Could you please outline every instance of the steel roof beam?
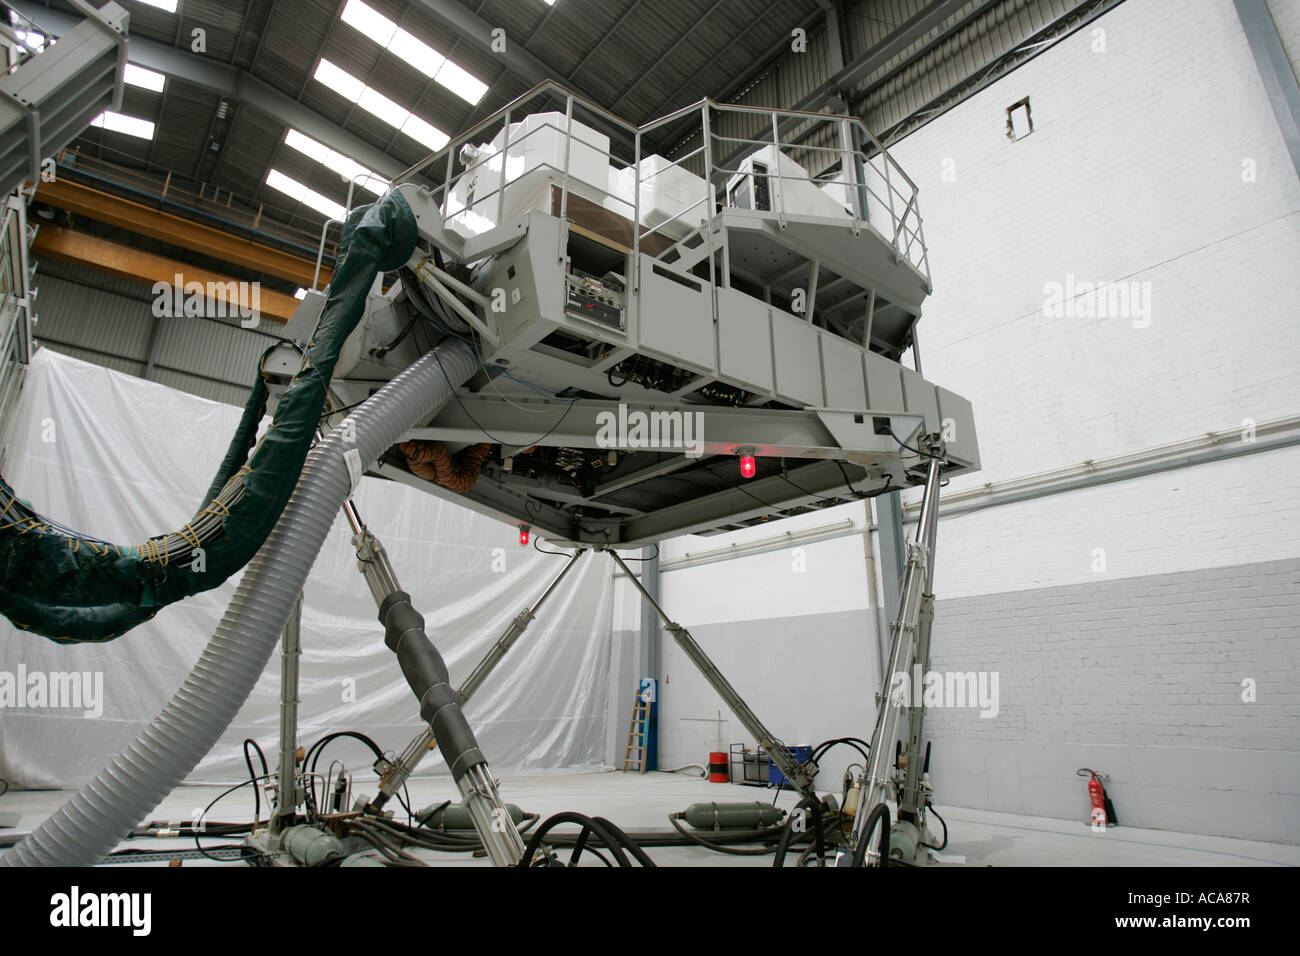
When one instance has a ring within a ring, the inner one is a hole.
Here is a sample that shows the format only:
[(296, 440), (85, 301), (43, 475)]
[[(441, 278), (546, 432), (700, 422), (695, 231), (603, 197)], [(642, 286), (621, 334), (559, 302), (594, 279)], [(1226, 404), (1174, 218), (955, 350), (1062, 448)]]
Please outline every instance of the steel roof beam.
[[(244, 105), (251, 106), (335, 149), (389, 179), (395, 178), (406, 168), (405, 164), (375, 147), (372, 143), (344, 129), (330, 119), (238, 68), (137, 36), (129, 38), (128, 61), (171, 77), (203, 88)], [(75, 28), (82, 18), (26, 0), (12, 0), (11, 6), (59, 36)]]

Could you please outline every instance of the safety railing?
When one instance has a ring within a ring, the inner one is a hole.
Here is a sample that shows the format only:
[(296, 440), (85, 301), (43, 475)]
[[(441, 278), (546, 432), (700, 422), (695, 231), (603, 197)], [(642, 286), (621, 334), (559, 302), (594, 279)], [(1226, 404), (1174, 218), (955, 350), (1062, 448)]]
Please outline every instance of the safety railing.
[[(680, 232), (702, 231), (712, 253), (712, 221), (728, 200), (728, 181), (743, 175), (768, 180), (773, 216), (784, 217), (807, 214), (797, 195), (787, 196), (784, 184), (804, 183), (830, 198), (838, 189), (844, 197), (834, 203), (854, 233), (869, 225), (894, 249), (897, 262), (906, 261), (929, 282), (929, 269), (917, 187), (876, 136), (856, 117), (725, 104), (706, 99), (638, 127), (554, 82), (544, 82), (430, 154), (394, 180), (394, 184), (424, 178), (447, 224), (471, 235), (489, 230), (514, 214), (508, 194), (521, 177), (513, 175), (533, 148), (551, 150), (550, 156), (529, 156), (527, 171), (545, 170), (557, 186), (560, 218), (567, 218), (570, 196), (576, 193), (634, 222), (630, 246), (638, 254), (652, 236), (681, 241)], [(648, 222), (643, 205), (644, 188), (673, 168), (690, 173), (701, 181), (698, 199), (683, 203), (661, 221)], [(675, 142), (697, 141), (699, 145), (672, 159), (645, 152), (646, 135), (673, 126)], [(577, 153), (598, 154), (611, 171), (604, 184), (574, 174)], [(764, 174), (742, 164), (761, 150), (769, 150), (776, 161)], [(792, 153), (825, 162), (821, 169), (810, 169), (791, 158)], [(575, 129), (575, 122), (610, 140), (607, 147)], [(525, 117), (544, 112), (556, 115), (519, 130)], [(755, 130), (746, 136), (729, 128), (746, 126)]]
[[(82, 151), (73, 146), (56, 153), (57, 175), (82, 184), (119, 194), (133, 202), (164, 212), (174, 211), (183, 216), (197, 216), (218, 227), (305, 257), (315, 256), (320, 248), (319, 236), (313, 231), (291, 225), (275, 217), (293, 213), (292, 205), (256, 202), (201, 182), (193, 182), (171, 172), (159, 173), (129, 168)], [(332, 262), (337, 244), (330, 242), (324, 251)]]
[(0, 48), (3, 48), (3, 65), (5, 73), (11, 73), (32, 57), (43, 51), (54, 38), (34, 21), (9, 4), (0, 0)]
[(31, 330), (33, 322), (31, 314), (30, 270), (24, 196), (20, 193), (5, 199), (0, 218), (0, 434), (22, 383), (26, 368), (30, 361), (32, 345)]

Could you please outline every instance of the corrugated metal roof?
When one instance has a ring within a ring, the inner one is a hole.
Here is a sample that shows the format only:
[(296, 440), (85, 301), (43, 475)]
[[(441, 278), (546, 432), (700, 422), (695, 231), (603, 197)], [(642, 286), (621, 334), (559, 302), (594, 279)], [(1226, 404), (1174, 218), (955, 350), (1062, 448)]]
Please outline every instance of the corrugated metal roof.
[[(183, 0), (178, 17), (136, 2), (131, 5), (131, 34), (189, 52), (192, 28), (206, 30), (206, 60), (233, 65), (391, 155), (402, 167), (414, 163), (430, 150), (311, 78), (322, 55), (449, 135), (469, 127), (533, 86), (533, 72), (511, 66), (523, 52), (558, 81), (567, 82), (633, 122), (644, 122), (707, 96), (754, 105), (790, 108), (826, 81), (835, 62), (824, 27), (826, 0), (560, 0), (552, 7), (535, 0), (447, 0), (507, 34), (507, 53), (492, 53), (476, 39), (460, 36), (419, 0), (366, 0), (371, 5), (490, 86), (479, 104), (473, 106), (338, 19), (345, 0)], [(162, 175), (171, 170), (177, 190), (233, 193), (232, 207), (299, 230), (313, 248), (324, 216), (265, 186), (272, 165), (341, 204), (348, 189), (340, 177), (284, 145), (285, 121), (245, 104), (227, 103), (227, 120), (217, 121), (221, 98), (179, 77), (171, 77), (162, 95), (127, 87), (122, 111), (159, 123), (153, 143), (93, 128), (78, 141), (85, 154)], [(970, 0), (948, 19), (859, 83), (856, 109), (878, 133), (895, 126), (985, 68), (1026, 37), (1095, 0)], [(243, 382), (248, 350), (265, 338), (207, 327), (162, 343), (182, 378), (190, 371)], [(79, 336), (71, 347), (118, 351), (141, 363), (139, 328), (146, 322), (112, 318), (67, 289), (39, 303), (43, 311), (87, 314), (45, 326)], [(933, 0), (845, 0), (845, 36), (851, 57), (873, 49)], [(138, 244), (242, 279), (245, 273), (164, 244)], [(200, 382), (191, 374), (190, 390), (229, 402), (233, 386)], [(677, 126), (649, 139), (646, 148), (667, 153), (683, 130)], [(807, 30), (807, 52), (791, 52), (791, 31), (799, 25)], [(716, 129), (725, 135), (743, 132), (725, 115)], [(110, 278), (95, 274), (97, 286), (120, 293)], [(54, 8), (73, 12), (66, 0), (48, 0)], [(209, 148), (210, 129), (220, 149)]]
[[(455, 134), (525, 92), (533, 83), (509, 68), (512, 59), (459, 36), (422, 4), (408, 0), (368, 0), (370, 5), (490, 86), (479, 105), (470, 104), (338, 19), (345, 0), (278, 0), (274, 3), (185, 0), (177, 17), (141, 4), (132, 4), (132, 34), (189, 51), (193, 28), (205, 30), (206, 58), (243, 67), (269, 86), (339, 123), (346, 130), (381, 147), (405, 167), (425, 155), (429, 149), (311, 79), (322, 55), (448, 134)], [(464, 5), (487, 23), (504, 28), (509, 42), (547, 65), (552, 78), (574, 84), (638, 123), (724, 88), (821, 7), (815, 0), (561, 0), (551, 7), (534, 0), (463, 0)], [(319, 227), (321, 215), (273, 195), (263, 184), (269, 167), (283, 163), (283, 122), (232, 103), (233, 119), (215, 163), (206, 138), (221, 99), (174, 77), (163, 95), (128, 89), (129, 112), (159, 122), (155, 143), (94, 130), (78, 144), (106, 160), (210, 180), (250, 209), (267, 202), (267, 215), (296, 226)], [(346, 188), (327, 177), (312, 176), (309, 186), (342, 203)], [(66, 0), (52, 0), (56, 8), (69, 9)]]

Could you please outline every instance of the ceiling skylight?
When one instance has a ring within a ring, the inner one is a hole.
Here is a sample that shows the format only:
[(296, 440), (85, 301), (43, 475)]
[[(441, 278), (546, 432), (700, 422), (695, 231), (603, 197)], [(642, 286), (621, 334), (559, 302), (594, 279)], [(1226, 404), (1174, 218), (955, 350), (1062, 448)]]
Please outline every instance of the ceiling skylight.
[(91, 125), (97, 127), (144, 139), (153, 139), (156, 125), (150, 121), (111, 111), (106, 111), (94, 119)]
[(167, 78), (162, 74), (127, 62), (124, 72), (124, 82), (128, 84), (158, 92), (163, 90)]
[(448, 142), (449, 136), (339, 67), (327, 59), (322, 59), (315, 70), (315, 79), (366, 110), (390, 125), (434, 150), (440, 149)]
[(278, 170), (272, 169), (268, 174), (266, 181), (267, 185), (332, 219), (343, 220), (346, 211), (343, 206), (331, 200)]
[(304, 154), (337, 173), (345, 180), (355, 181), (357, 185), (377, 195), (382, 194), (389, 184), (387, 180), (361, 164), (294, 129), (288, 129), (285, 138), (285, 144)]
[(349, 0), (340, 16), (343, 21), (413, 66), (435, 81), (471, 104), (477, 104), (488, 88), (486, 84), (386, 17), (360, 0)]

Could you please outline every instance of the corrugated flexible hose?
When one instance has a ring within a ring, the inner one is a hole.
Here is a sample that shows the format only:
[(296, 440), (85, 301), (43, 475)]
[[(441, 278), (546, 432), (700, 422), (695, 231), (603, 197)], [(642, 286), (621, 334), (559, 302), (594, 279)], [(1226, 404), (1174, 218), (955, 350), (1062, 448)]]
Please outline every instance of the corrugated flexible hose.
[(482, 466), (492, 448), (492, 443), (481, 443), (465, 448), (453, 458), (442, 443), (416, 440), (401, 443), (398, 447), (403, 454), (411, 472), (417, 476), (459, 493), (465, 493), (475, 484)]
[[(252, 559), (219, 625), (185, 682), (148, 728), (74, 797), (0, 859), (5, 866), (94, 866), (175, 788), (213, 746), (243, 704), (265, 668), (289, 614), (334, 521), (351, 490), (342, 429), (335, 429), (311, 451), (293, 494), (267, 540)], [(477, 368), (473, 358), (458, 347), (439, 347), (410, 366), (352, 413), (356, 446), (363, 464), (373, 462), (407, 430), (428, 419)]]

